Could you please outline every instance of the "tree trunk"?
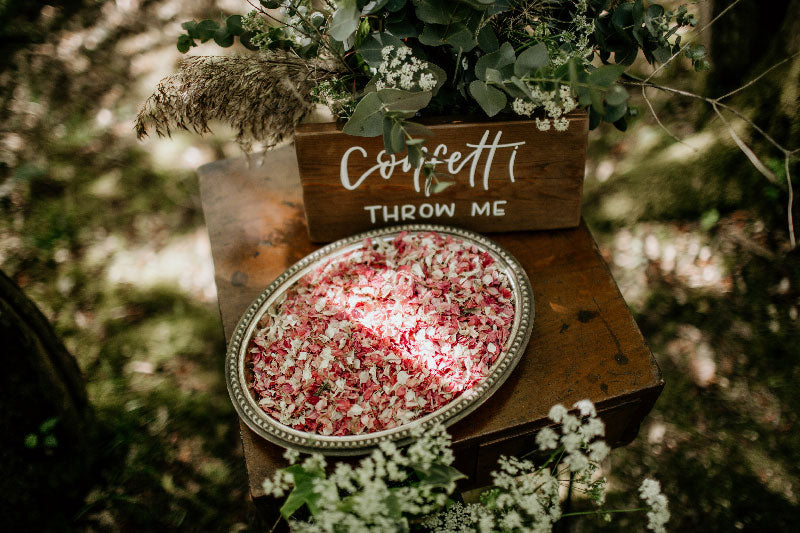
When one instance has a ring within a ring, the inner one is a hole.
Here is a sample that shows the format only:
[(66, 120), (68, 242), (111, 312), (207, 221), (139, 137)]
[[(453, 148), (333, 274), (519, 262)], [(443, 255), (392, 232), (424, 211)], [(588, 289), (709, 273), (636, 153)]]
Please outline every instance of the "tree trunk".
[(4, 524), (17, 526), (13, 530), (30, 531), (66, 529), (80, 508), (90, 479), (92, 413), (88, 402), (83, 379), (75, 359), (69, 354), (42, 313), (4, 273), (0, 272), (0, 360), (7, 367), (0, 374), (0, 460), (3, 472), (0, 479), (0, 515)]

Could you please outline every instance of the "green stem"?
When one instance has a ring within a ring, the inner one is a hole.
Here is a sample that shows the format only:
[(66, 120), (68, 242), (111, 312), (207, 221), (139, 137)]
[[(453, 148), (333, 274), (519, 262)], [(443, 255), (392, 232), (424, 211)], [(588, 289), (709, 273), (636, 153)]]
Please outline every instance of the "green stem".
[(614, 510), (599, 510), (587, 511), (573, 512), (562, 514), (561, 517), (580, 516), (591, 515), (627, 513), (636, 512), (648, 511), (650, 508), (645, 507), (641, 508), (628, 509)]

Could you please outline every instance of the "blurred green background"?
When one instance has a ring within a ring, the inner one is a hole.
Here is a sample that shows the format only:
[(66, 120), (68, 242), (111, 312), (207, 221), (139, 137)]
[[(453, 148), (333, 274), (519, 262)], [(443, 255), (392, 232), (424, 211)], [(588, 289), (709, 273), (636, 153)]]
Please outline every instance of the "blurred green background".
[[(224, 341), (218, 314), (209, 245), (200, 207), (195, 169), (206, 162), (241, 155), (231, 133), (220, 126), (210, 138), (187, 134), (136, 141), (133, 126), (136, 110), (162, 77), (175, 71), (180, 55), (174, 46), (182, 21), (247, 11), (247, 2), (236, 0), (65, 0), (46, 3), (0, 1), (0, 267), (38, 304), (81, 366), (92, 403), (107, 437), (96, 451), (100, 472), (68, 528), (100, 531), (239, 531), (260, 527), (249, 504), (236, 418), (227, 395), (222, 372)], [(774, 184), (754, 170), (710, 108), (699, 101), (649, 92), (661, 120), (685, 142), (679, 145), (657, 125), (633, 89), (641, 113), (624, 134), (609, 128), (591, 132), (584, 200), (585, 216), (637, 321), (664, 372), (667, 388), (632, 445), (614, 452), (606, 465), (614, 506), (636, 505), (636, 488), (644, 476), (657, 476), (669, 496), (674, 531), (791, 530), (800, 507), (800, 434), (797, 411), (800, 406), (800, 255), (789, 249), (786, 222), (787, 191), (782, 156), (729, 115), (729, 119), (780, 180)], [(753, 0), (745, 0), (699, 38), (710, 48), (711, 74), (697, 76), (682, 64), (666, 69), (658, 81), (717, 97), (800, 49), (796, 0), (763, 7)], [(800, 62), (796, 56), (732, 101), (788, 148), (800, 147), (798, 96)], [(634, 516), (607, 526), (589, 519), (569, 526), (575, 531), (641, 529), (646, 521)], [(704, 22), (731, 2), (697, 2), (694, 6)], [(220, 54), (209, 42), (191, 53)]]

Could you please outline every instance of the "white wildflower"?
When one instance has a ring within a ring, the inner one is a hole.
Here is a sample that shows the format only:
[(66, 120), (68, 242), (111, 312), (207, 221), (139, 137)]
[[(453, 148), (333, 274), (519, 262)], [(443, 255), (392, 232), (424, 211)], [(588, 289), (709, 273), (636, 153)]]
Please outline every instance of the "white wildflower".
[(605, 442), (601, 441), (596, 441), (589, 445), (589, 457), (592, 461), (597, 462), (601, 462), (607, 457), (610, 452), (610, 448)]
[(541, 131), (548, 131), (550, 128), (550, 120), (548, 119), (540, 119), (536, 118), (535, 121), (537, 128)]
[(426, 71), (426, 63), (413, 56), (410, 48), (403, 46), (397, 47), (389, 45), (381, 49), (382, 62), (377, 69), (378, 77), (376, 84), (378, 90), (386, 88), (399, 88), (410, 91), (415, 90), (431, 91), (436, 87), (436, 79), (433, 73)]
[(569, 121), (566, 117), (562, 117), (553, 120), (553, 126), (556, 131), (566, 131), (569, 126)]
[(560, 404), (555, 404), (550, 410), (548, 414), (548, 418), (549, 418), (555, 422), (558, 423), (562, 422), (563, 418), (567, 415), (568, 411), (564, 406)]
[(536, 437), (536, 442), (540, 450), (554, 449), (558, 447), (558, 436), (556, 432), (548, 427), (546, 427), (539, 431)]
[(597, 413), (594, 404), (590, 400), (586, 399), (577, 402), (572, 406), (580, 412), (581, 416), (587, 416), (596, 417)]
[(436, 81), (434, 76), (430, 73), (425, 73), (420, 76), (419, 83), (421, 89), (425, 91), (431, 91), (436, 85)]
[(287, 448), (283, 455), (284, 458), (291, 464), (295, 464), (299, 458), (300, 454), (298, 451), (290, 448)]
[(515, 113), (519, 115), (530, 116), (534, 111), (536, 107), (534, 103), (526, 101), (520, 98), (516, 98), (512, 103), (512, 109)]
[(639, 489), (640, 496), (650, 509), (647, 514), (648, 520), (647, 528), (657, 533), (662, 533), (666, 531), (665, 526), (670, 517), (668, 509), (668, 502), (666, 496), (661, 493), (660, 483), (656, 480), (648, 478), (643, 481)]
[(564, 462), (569, 468), (571, 472), (579, 472), (585, 469), (589, 466), (589, 459), (582, 453), (578, 451), (570, 454), (565, 457)]

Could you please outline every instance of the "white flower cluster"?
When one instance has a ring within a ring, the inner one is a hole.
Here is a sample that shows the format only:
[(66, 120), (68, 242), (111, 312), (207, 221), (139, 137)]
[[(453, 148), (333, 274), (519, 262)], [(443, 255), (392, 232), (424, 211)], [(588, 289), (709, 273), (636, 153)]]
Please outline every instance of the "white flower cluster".
[[(409, 531), (409, 517), (428, 516), (414, 524), (438, 533), (511, 531), (541, 533), (550, 532), (555, 522), (562, 518), (560, 490), (571, 481), (575, 490), (587, 494), (595, 505), (603, 505), (607, 480), (597, 475), (598, 465), (609, 453), (609, 447), (597, 438), (604, 436), (604, 427), (591, 401), (583, 400), (573, 404), (573, 412), (561, 405), (554, 406), (547, 416), (560, 427), (558, 431), (548, 428), (542, 429), (535, 439), (540, 451), (551, 452), (545, 464), (514, 458), (501, 457), (496, 471), (492, 473), (493, 487), (481, 495), (481, 503), (449, 505), (446, 511), (430, 514), (443, 508), (455, 487), (454, 481), (435, 483), (417, 482), (413, 471), (428, 471), (453, 462), (449, 436), (441, 426), (424, 432), (418, 423), (412, 430), (413, 443), (403, 453), (392, 443), (386, 442), (355, 468), (345, 463), (338, 463), (333, 473), (325, 477), (325, 459), (320, 455), (312, 455), (302, 462), (305, 472), (314, 471), (321, 474), (312, 481), (318, 509), (309, 522), (291, 522), (292, 531), (313, 532), (354, 531)], [(657, 481), (646, 478), (638, 491), (648, 507), (648, 528), (657, 533), (664, 532), (669, 516), (667, 501)], [(293, 485), (293, 475), (283, 470), (264, 483), (264, 491), (276, 497), (282, 497)], [(300, 454), (287, 450), (285, 457), (294, 465)], [(598, 507), (596, 514), (610, 518), (608, 511)]]
[(592, 50), (590, 43), (590, 39), (595, 30), (594, 23), (594, 19), (587, 18), (588, 6), (588, 0), (578, 0), (575, 4), (575, 11), (572, 15), (572, 27), (567, 31), (560, 34), (559, 45), (559, 52), (557, 56), (553, 58), (553, 63), (556, 67), (565, 64), (570, 58), (574, 58), (585, 63), (591, 62)]
[[(312, 36), (315, 32), (314, 27), (318, 27), (325, 19), (325, 15), (319, 11), (313, 11), (310, 0), (283, 0), (279, 9), (283, 24), (282, 28), (285, 38), (290, 41), (298, 48), (302, 48), (312, 44)], [(254, 10), (243, 16), (242, 25), (245, 31), (254, 33), (250, 43), (259, 48), (265, 48), (270, 44), (271, 40), (269, 33), (273, 27), (259, 10)]]
[(519, 115), (530, 116), (538, 109), (542, 108), (547, 116), (543, 118), (535, 118), (536, 126), (541, 131), (548, 131), (551, 126), (558, 131), (566, 131), (569, 126), (569, 120), (564, 116), (576, 108), (577, 103), (569, 86), (563, 85), (557, 91), (543, 91), (539, 87), (529, 84), (531, 95), (530, 100), (518, 98), (512, 102), (512, 110)]
[(397, 47), (389, 45), (382, 49), (382, 62), (377, 71), (380, 77), (375, 84), (378, 90), (386, 88), (399, 88), (405, 90), (414, 90), (431, 91), (436, 87), (436, 77), (431, 73), (426, 71), (426, 63), (413, 56), (410, 47)]
[[(602, 441), (591, 442), (596, 438), (604, 436), (604, 424), (598, 417), (594, 406), (589, 400), (583, 400), (573, 405), (580, 412), (580, 418), (571, 414), (566, 408), (559, 404), (552, 407), (548, 415), (551, 420), (560, 424), (561, 432), (560, 436), (550, 428), (543, 428), (535, 438), (540, 450), (556, 449), (559, 445), (563, 446), (565, 455), (564, 461), (570, 468), (571, 472), (577, 472), (586, 468), (590, 462), (600, 462), (609, 454), (610, 448)], [(589, 454), (584, 456), (584, 451)]]
[(332, 78), (334, 79), (322, 81), (311, 90), (312, 101), (327, 106), (333, 114), (340, 118), (348, 118), (353, 112), (355, 107), (353, 95), (347, 89), (343, 82), (337, 78)]
[[(355, 468), (345, 463), (338, 463), (332, 475), (314, 479), (314, 492), (320, 496), (317, 504), (320, 510), (309, 522), (292, 521), (292, 531), (308, 532), (408, 530), (409, 526), (406, 516), (427, 514), (443, 507), (455, 487), (455, 482), (444, 484), (419, 483), (414, 486), (397, 484), (414, 479), (413, 470), (426, 471), (437, 465), (449, 465), (453, 460), (449, 436), (442, 426), (424, 431), (418, 424), (412, 431), (415, 442), (402, 454), (392, 442), (385, 442)], [(292, 485), (292, 475), (283, 470), (264, 482), (264, 491), (280, 498)], [(306, 469), (325, 470), (325, 459), (319, 455), (311, 455), (301, 465)], [(291, 462), (297, 461), (296, 452), (287, 452), (286, 458)], [(341, 505), (345, 497), (348, 502), (346, 506)]]
[(640, 496), (650, 509), (647, 514), (648, 520), (648, 528), (656, 533), (663, 533), (666, 531), (665, 526), (670, 517), (667, 498), (661, 491), (660, 483), (656, 480), (647, 478), (643, 481), (639, 489)]
[[(310, 45), (312, 40), (307, 32), (299, 29), (307, 26), (306, 20), (308, 20), (309, 10), (308, 6), (304, 5), (307, 0), (285, 0), (279, 10), (283, 18), (285, 26), (284, 30), (288, 40), (290, 40), (299, 47), (304, 47)], [(296, 11), (294, 15), (289, 14), (292, 10)]]
[[(597, 505), (603, 504), (605, 496), (606, 479), (596, 476), (598, 468), (597, 463), (605, 458), (611, 449), (603, 442), (594, 439), (604, 435), (604, 424), (598, 419), (594, 405), (587, 399), (573, 405), (579, 414), (575, 416), (560, 404), (550, 409), (549, 418), (560, 425), (560, 432), (544, 427), (537, 436), (536, 441), (541, 451), (554, 450), (549, 461), (540, 467), (530, 461), (501, 457), (498, 463), (499, 469), (492, 473), (495, 488), (485, 494), (483, 505), (453, 506), (445, 512), (437, 514), (426, 521), (424, 525), (435, 532), (492, 531), (549, 532), (555, 522), (561, 518), (559, 489), (572, 476), (574, 484)], [(551, 462), (559, 455), (563, 455), (563, 468)]]

